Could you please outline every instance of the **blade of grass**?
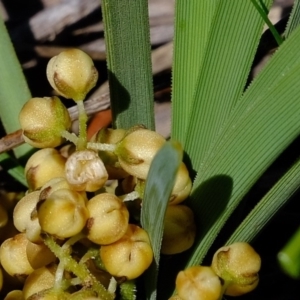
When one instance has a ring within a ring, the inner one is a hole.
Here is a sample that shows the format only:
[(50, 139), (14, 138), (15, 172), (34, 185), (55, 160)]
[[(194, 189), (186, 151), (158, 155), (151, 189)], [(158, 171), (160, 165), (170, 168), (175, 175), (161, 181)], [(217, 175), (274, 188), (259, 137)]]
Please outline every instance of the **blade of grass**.
[[(186, 140), (184, 148), (195, 171), (199, 168), (205, 156), (210, 152), (210, 148), (217, 135), (233, 109), (243, 92), (263, 27), (263, 21), (253, 4), (249, 1), (231, 0), (233, 1), (219, 1), (216, 10), (207, 44), (202, 67), (197, 82), (197, 87), (189, 119), (188, 129), (186, 133)], [(268, 0), (264, 1), (266, 7), (270, 6), (273, 1)]]
[(244, 220), (235, 230), (226, 243), (228, 245), (235, 242), (240, 241), (251, 242), (261, 230), (290, 198), (299, 188), (300, 184), (300, 177), (298, 176), (300, 172), (300, 160), (294, 164), (272, 188), (260, 201)]
[[(20, 128), (18, 117), (20, 110), (26, 101), (31, 98), (31, 95), (19, 62), (8, 34), (5, 26), (1, 17), (0, 18), (0, 69), (0, 115), (3, 126), (8, 134)], [(13, 150), (17, 158), (20, 157), (27, 153), (31, 148), (29, 145), (25, 144)]]
[(295, 0), (294, 3), (292, 11), (288, 22), (287, 27), (284, 34), (285, 37), (288, 37), (291, 33), (294, 30), (299, 26), (300, 22), (300, 2), (299, 0)]
[[(197, 264), (201, 262), (218, 233), (228, 218), (245, 194), (266, 169), (276, 158), (299, 134), (299, 117), (300, 103), (299, 98), (300, 88), (298, 81), (300, 74), (300, 58), (297, 54), (300, 46), (300, 27), (286, 40), (246, 92), (231, 115), (229, 120), (223, 128), (219, 139), (210, 155), (199, 170), (199, 175), (195, 181), (191, 198), (189, 202), (197, 216), (201, 229), (193, 256), (189, 260), (188, 264)], [(226, 191), (226, 196), (222, 195), (222, 190)]]
[(149, 236), (154, 255), (154, 260), (151, 266), (146, 272), (145, 276), (147, 299), (156, 300), (156, 294), (157, 276), (159, 264), (161, 243), (163, 234), (163, 227), (165, 212), (174, 184), (177, 171), (182, 160), (182, 148), (177, 142), (171, 141), (166, 143), (159, 151), (154, 158), (150, 168), (146, 183), (144, 196), (141, 213), (141, 222), (142, 226), (147, 232)]
[(184, 142), (193, 98), (195, 90), (197, 77), (204, 54), (205, 46), (207, 42), (208, 35), (215, 10), (216, 4), (219, 0), (202, 0), (204, 1), (192, 0), (188, 1), (184, 0), (177, 0), (175, 3), (175, 21), (174, 46), (172, 76), (172, 101), (173, 105), (172, 110), (172, 137), (182, 143)]
[(137, 1), (127, 0), (102, 0), (102, 9), (105, 28), (105, 36), (111, 103), (113, 122), (114, 127), (127, 129), (137, 124), (142, 124), (150, 129), (154, 130), (154, 101), (152, 80), (151, 57), (151, 49), (149, 33), (148, 10), (148, 1), (144, 0)]

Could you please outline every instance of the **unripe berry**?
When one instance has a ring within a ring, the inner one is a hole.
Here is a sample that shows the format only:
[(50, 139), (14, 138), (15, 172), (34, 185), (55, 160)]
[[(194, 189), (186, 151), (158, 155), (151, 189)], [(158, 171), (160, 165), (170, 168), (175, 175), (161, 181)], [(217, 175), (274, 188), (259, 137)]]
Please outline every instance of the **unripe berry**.
[(22, 281), (31, 273), (34, 271), (30, 264), (27, 258), (26, 249), (28, 241), (24, 233), (20, 233), (13, 237), (6, 240), (1, 244), (0, 251), (0, 258), (1, 264), (7, 273), (12, 276), (17, 278)]
[(53, 287), (55, 279), (55, 273), (57, 266), (55, 265), (51, 265), (47, 267), (42, 267), (32, 272), (25, 281), (23, 289), (24, 299), (28, 299), (30, 296), (42, 291)]
[(21, 232), (25, 232), (27, 237), (31, 242), (35, 242), (37, 243), (42, 241), (41, 236), (40, 238), (41, 228), (37, 216), (35, 213), (35, 209), (39, 199), (40, 191), (35, 191), (25, 195), (17, 204), (14, 209), (13, 214), (14, 226)]
[(84, 227), (87, 220), (89, 216), (85, 204), (85, 199), (78, 193), (74, 191), (67, 189), (60, 189), (50, 194), (48, 198), (42, 200), (38, 203), (37, 208), (38, 219), (42, 230), (55, 236), (62, 239), (70, 237), (79, 233)]
[(33, 269), (37, 269), (47, 265), (55, 261), (56, 257), (53, 253), (46, 245), (42, 243), (38, 244), (28, 241), (28, 243), (26, 249), (27, 258), (29, 262)]
[[(110, 179), (119, 179), (127, 177), (128, 173), (121, 168), (117, 155), (113, 152), (109, 151), (99, 151), (99, 156), (103, 162), (108, 173)], [(117, 144), (124, 137), (126, 132), (124, 129), (120, 129), (102, 128), (92, 137), (91, 142), (110, 144)]]
[(62, 131), (69, 130), (71, 126), (71, 120), (68, 111), (59, 98), (54, 96), (55, 97), (33, 98), (26, 102), (19, 115), (19, 121), (22, 129), (25, 142), (36, 148), (51, 148), (59, 145), (64, 141), (61, 135)]
[(84, 52), (78, 49), (70, 49), (62, 52), (59, 55), (52, 57), (48, 63), (46, 72), (48, 80), (53, 89), (66, 98), (75, 100), (76, 101), (85, 99), (86, 95), (96, 84), (98, 77), (98, 73), (95, 67), (91, 58)]
[(146, 231), (139, 227), (135, 225), (130, 224), (124, 236), (116, 242), (109, 245), (101, 246), (100, 251), (100, 256), (103, 263), (106, 269), (111, 275), (119, 277), (125, 277), (129, 280), (139, 277), (150, 265), (153, 258), (153, 254), (148, 235)]
[(225, 281), (225, 286), (228, 286), (224, 294), (232, 296), (237, 296), (251, 291), (257, 286), (259, 279), (258, 272), (260, 268), (261, 264), (261, 260), (259, 255), (255, 251), (248, 243), (242, 242), (238, 242), (231, 245), (223, 247), (216, 251), (213, 257), (212, 263), (212, 267), (215, 273), (221, 278)]
[(117, 241), (126, 233), (128, 225), (129, 217), (129, 213), (124, 203), (116, 196), (112, 194), (107, 193), (103, 193), (97, 195), (91, 199), (87, 203), (87, 207), (90, 216), (87, 223), (88, 234), (87, 235), (88, 239), (97, 244), (105, 245), (110, 244)]
[(164, 229), (161, 250), (162, 254), (175, 254), (180, 253), (188, 249), (193, 245), (196, 233), (196, 226), (194, 220), (194, 215), (192, 211), (189, 207), (182, 205), (171, 205), (167, 207), (164, 222)]
[(154, 157), (157, 152), (163, 145), (166, 141), (162, 136), (157, 133), (153, 131), (141, 128), (127, 134), (117, 145), (115, 152), (118, 157), (119, 162), (122, 168), (129, 174), (141, 179), (146, 180), (150, 166), (150, 165)]
[(41, 187), (51, 179), (57, 177), (65, 177), (65, 164), (66, 160), (56, 149), (52, 148), (45, 148), (40, 150), (39, 150), (32, 155), (27, 162), (25, 166), (25, 174), (28, 185), (30, 190), (35, 190)]
[(220, 299), (222, 288), (220, 279), (214, 272), (210, 267), (198, 266), (193, 266), (179, 272), (176, 279), (176, 289), (180, 298), (183, 300), (201, 299), (210, 300), (216, 300)]
[(176, 175), (174, 186), (172, 191), (169, 203), (170, 205), (178, 204), (185, 200), (189, 195), (191, 191), (192, 187), (192, 181), (189, 175), (189, 173), (187, 169), (185, 164), (182, 162), (179, 167), (178, 171)]
[(107, 172), (103, 163), (96, 152), (89, 150), (75, 151), (67, 160), (65, 167), (65, 172), (66, 178), (73, 188), (78, 191), (83, 191), (94, 192), (103, 187), (106, 182), (108, 178)]
[(9, 292), (4, 299), (5, 300), (24, 300), (23, 291), (19, 290), (14, 290), (10, 292)]

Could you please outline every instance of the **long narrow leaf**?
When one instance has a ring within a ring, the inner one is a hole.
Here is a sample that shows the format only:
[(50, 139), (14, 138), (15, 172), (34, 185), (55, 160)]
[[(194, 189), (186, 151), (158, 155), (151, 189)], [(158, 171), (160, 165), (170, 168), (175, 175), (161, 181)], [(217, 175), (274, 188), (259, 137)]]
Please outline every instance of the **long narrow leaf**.
[(287, 27), (284, 34), (286, 38), (287, 37), (291, 34), (291, 32), (294, 30), (299, 26), (300, 22), (300, 2), (299, 0), (295, 0), (293, 7), (288, 23)]
[[(0, 115), (1, 121), (7, 133), (13, 132), (19, 129), (20, 125), (18, 119), (19, 112), (26, 101), (31, 98), (31, 95), (17, 57), (3, 21), (0, 16), (0, 89)], [(26, 144), (13, 150), (18, 158), (22, 156), (32, 148)]]
[[(217, 7), (204, 57), (203, 64), (199, 78), (197, 82), (197, 88), (191, 112), (184, 148), (190, 159), (194, 170), (198, 169), (211, 148), (212, 144), (243, 92), (263, 27), (263, 20), (251, 1), (230, 0), (232, 1), (219, 1)], [(271, 5), (272, 1), (266, 0), (264, 2), (267, 8)]]
[(172, 114), (172, 137), (182, 142), (185, 140), (185, 136), (189, 119), (189, 115), (193, 101), (198, 75), (203, 58), (208, 36), (216, 6), (217, 0), (188, 0), (177, 0), (175, 3), (175, 22), (174, 47), (172, 77), (172, 101), (173, 105)]
[(109, 80), (113, 123), (115, 127), (127, 129), (137, 124), (142, 124), (150, 129), (154, 129), (154, 104), (151, 63), (151, 49), (149, 33), (148, 10), (148, 0), (142, 0), (136, 1), (128, 0), (102, 0), (102, 8), (105, 27), (105, 37)]
[(146, 274), (146, 287), (147, 299), (156, 300), (156, 293), (157, 275), (159, 263), (161, 243), (163, 234), (163, 225), (166, 208), (174, 185), (176, 174), (182, 159), (182, 147), (176, 142), (166, 142), (166, 143), (155, 156), (151, 165), (146, 183), (146, 184), (141, 214), (141, 223), (144, 229), (148, 232), (154, 254), (154, 260)]
[(226, 244), (230, 244), (239, 241), (251, 242), (265, 225), (267, 224), (276, 213), (290, 198), (299, 188), (300, 184), (300, 177), (298, 176), (300, 172), (300, 161), (297, 161), (288, 171), (260, 201), (244, 220), (236, 229), (226, 243)]
[(300, 75), (300, 58), (297, 54), (300, 46), (300, 29), (297, 29), (280, 48), (268, 65), (259, 75), (239, 102), (229, 121), (223, 129), (219, 139), (209, 157), (199, 170), (199, 175), (195, 182), (190, 204), (193, 208), (201, 225), (201, 229), (198, 241), (194, 254), (188, 264), (197, 264), (202, 261), (209, 247), (228, 218), (245, 194), (259, 177), (276, 158), (300, 133), (299, 124), (299, 115), (300, 103), (299, 99), (300, 89), (298, 82)]

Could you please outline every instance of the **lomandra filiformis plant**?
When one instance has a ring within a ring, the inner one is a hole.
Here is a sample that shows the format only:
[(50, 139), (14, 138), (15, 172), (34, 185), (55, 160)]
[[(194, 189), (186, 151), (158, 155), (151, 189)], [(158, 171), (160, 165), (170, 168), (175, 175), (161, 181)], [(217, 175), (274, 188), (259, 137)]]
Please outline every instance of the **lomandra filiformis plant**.
[[(25, 167), (25, 174), (29, 189), (27, 193), (14, 208), (13, 217), (14, 225), (19, 232), (5, 240), (0, 247), (0, 258), (2, 267), (9, 275), (18, 279), (22, 285), (21, 289), (11, 291), (7, 297), (15, 295), (24, 299), (118, 299), (120, 293), (134, 293), (135, 287), (131, 284), (148, 269), (153, 261), (153, 246), (146, 230), (141, 226), (140, 217), (147, 179), (152, 162), (163, 148), (170, 144), (161, 135), (138, 124), (128, 130), (116, 129), (102, 129), (92, 138), (92, 142), (87, 141), (86, 128), (86, 117), (83, 104), (83, 98), (96, 83), (97, 73), (90, 58), (81, 50), (74, 49), (63, 52), (49, 61), (47, 76), (50, 83), (58, 93), (75, 101), (79, 109), (79, 136), (70, 132), (70, 119), (65, 108), (58, 97), (32, 98), (25, 104), (19, 116), (24, 138), (29, 145), (39, 148), (29, 159)], [(224, 251), (230, 253), (227, 264), (217, 251), (217, 263), (213, 262), (212, 267), (197, 267), (180, 272), (176, 281), (177, 299), (218, 299), (229, 291), (239, 289), (246, 292), (251, 288), (242, 289), (244, 285), (256, 286), (258, 279), (245, 282), (237, 276), (227, 279), (226, 274), (239, 274), (239, 270), (235, 271), (238, 250), (232, 245), (232, 250)], [(195, 224), (193, 211), (183, 203), (193, 187), (185, 164), (179, 160), (172, 186), (166, 197), (167, 203), (162, 240), (161, 252), (168, 255), (177, 254), (188, 250), (193, 244), (197, 229)], [(73, 151), (62, 151), (70, 142), (73, 146)], [(177, 144), (178, 154), (182, 151)], [(243, 256), (243, 264), (248, 258)], [(219, 266), (229, 268), (220, 270)]]

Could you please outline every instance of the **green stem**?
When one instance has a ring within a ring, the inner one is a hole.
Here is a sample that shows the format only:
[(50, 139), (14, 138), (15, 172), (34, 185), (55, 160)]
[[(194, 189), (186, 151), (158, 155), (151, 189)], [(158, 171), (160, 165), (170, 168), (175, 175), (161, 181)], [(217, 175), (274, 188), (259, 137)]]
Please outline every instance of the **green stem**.
[(76, 101), (77, 107), (78, 107), (79, 117), (79, 135), (77, 143), (77, 150), (85, 150), (87, 145), (87, 122), (88, 118), (84, 108), (84, 105), (82, 99), (81, 101)]
[(99, 299), (108, 300), (114, 300), (114, 294), (108, 292), (104, 287), (90, 272), (87, 267), (83, 264), (79, 264), (73, 259), (69, 253), (69, 249), (64, 249), (57, 244), (52, 236), (46, 235), (44, 237), (44, 242), (55, 255), (56, 255), (67, 271), (74, 273), (82, 282), (84, 285), (91, 286), (91, 290), (98, 294)]
[(267, 13), (265, 9), (258, 4), (256, 0), (251, 0), (251, 1), (263, 19), (269, 28), (274, 37), (276, 41), (279, 46), (283, 43), (284, 40), (283, 39), (278, 32), (275, 27), (269, 19), (267, 15)]

